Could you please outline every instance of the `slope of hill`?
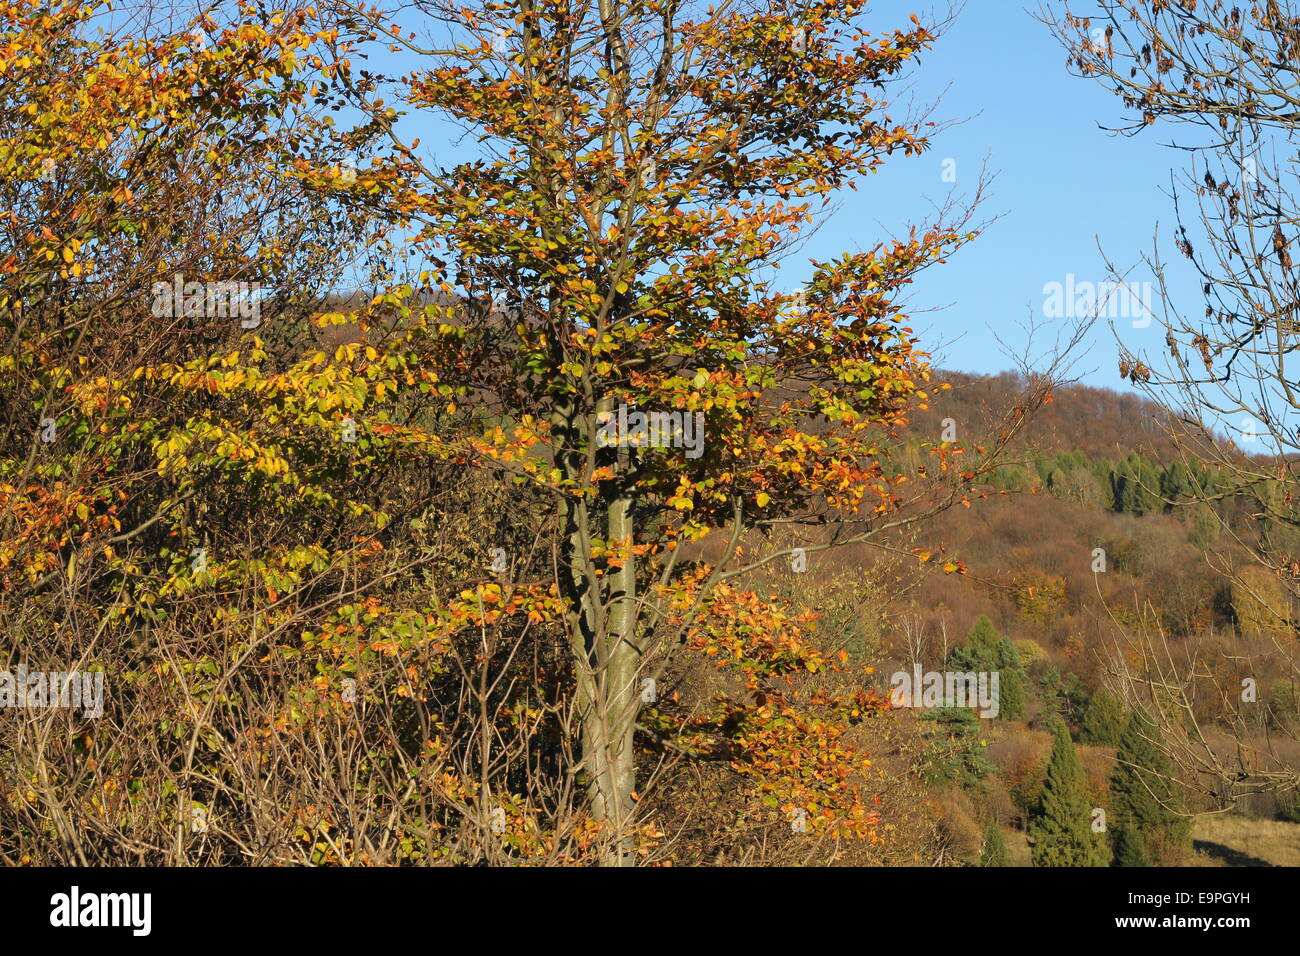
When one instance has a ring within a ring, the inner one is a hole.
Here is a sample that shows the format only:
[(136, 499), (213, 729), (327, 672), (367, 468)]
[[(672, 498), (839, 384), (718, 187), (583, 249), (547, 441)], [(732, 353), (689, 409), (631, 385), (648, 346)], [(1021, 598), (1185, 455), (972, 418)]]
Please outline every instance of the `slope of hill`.
[[(1141, 397), (1078, 385), (1062, 389), (1014, 443), (1011, 459), (985, 486), (986, 498), (941, 514), (921, 536), (965, 564), (966, 574), (929, 573), (895, 592), (879, 637), (885, 675), (920, 664), (926, 670), (942, 670), (969, 658), (981, 616), (1015, 648), (1015, 670), (1023, 684), (1023, 710), (977, 726), (943, 712), (912, 712), (925, 755), (918, 770), (937, 787), (936, 812), (960, 856), (973, 862), (990, 822), (1008, 832), (1008, 846), (1020, 846), (1041, 795), (1056, 720), (1062, 720), (1077, 744), (1092, 807), (1111, 807), (1116, 740), (1098, 740), (1088, 721), (1110, 690), (1123, 694), (1120, 672), (1151, 665), (1142, 655), (1154, 642), (1197, 677), (1186, 685), (1189, 714), (1210, 748), (1230, 759), (1235, 747), (1268, 752), (1279, 767), (1300, 768), (1299, 719), (1292, 669), (1274, 652), (1280, 639), (1294, 641), (1295, 610), (1288, 590), (1253, 561), (1251, 551), (1263, 533), (1285, 542), (1286, 529), (1262, 527), (1250, 495), (1227, 493), (1227, 479), (1212, 469), (1189, 468), (1161, 428), (1159, 407)], [(908, 438), (916, 442), (935, 442), (944, 426), (956, 426), (959, 441), (976, 445), (996, 427), (1023, 383), (1015, 374), (985, 377), (945, 373), (950, 390), (936, 391), (930, 408), (914, 415)], [(1236, 798), (1237, 810), (1264, 827), (1273, 818), (1286, 830), (1297, 808), (1294, 794), (1261, 793)], [(1234, 801), (1232, 792), (1209, 796), (1191, 789), (1183, 795), (1190, 814)], [(1224, 690), (1257, 685), (1263, 706), (1244, 710)], [(1206, 863), (1187, 841), (1165, 863)], [(1212, 504), (1195, 500), (1208, 490), (1225, 494)]]

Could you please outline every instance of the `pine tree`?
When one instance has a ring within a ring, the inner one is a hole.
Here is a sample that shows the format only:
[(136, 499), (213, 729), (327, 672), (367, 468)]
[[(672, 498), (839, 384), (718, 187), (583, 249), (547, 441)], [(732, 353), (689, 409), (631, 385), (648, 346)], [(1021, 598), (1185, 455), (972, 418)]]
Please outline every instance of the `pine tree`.
[(979, 864), (982, 867), (1009, 867), (1011, 863), (1003, 837), (996, 821), (991, 821), (985, 831), (983, 848)]
[(999, 670), (999, 708), (998, 717), (1007, 720), (1015, 719), (1023, 716), (1025, 710), (1024, 687), (1024, 682), (1021, 671), (1017, 668), (1004, 668)]
[(1058, 720), (1054, 725), (1055, 738), (1039, 803), (1031, 817), (1029, 835), (1033, 865), (1038, 867), (1057, 866), (1076, 867), (1105, 866), (1109, 861), (1109, 849), (1102, 834), (1092, 833), (1091, 807), (1083, 768), (1064, 724)]
[(1019, 651), (1008, 637), (1002, 635), (997, 644), (996, 653), (997, 665), (1000, 675), (999, 679), (1000, 693), (999, 716), (1003, 719), (1013, 719), (1023, 716), (1025, 708), (1024, 679)]
[(1110, 834), (1114, 857), (1114, 865), (1120, 867), (1144, 867), (1152, 865), (1145, 851), (1143, 840), (1130, 828), (1120, 829), (1112, 828)]
[(1169, 502), (1183, 502), (1195, 497), (1196, 490), (1194, 481), (1190, 467), (1184, 462), (1177, 462), (1162, 471), (1160, 479), (1160, 488), (1162, 496)]
[(1171, 763), (1161, 748), (1159, 731), (1147, 715), (1138, 710), (1133, 713), (1119, 743), (1116, 766), (1110, 777), (1111, 807), (1107, 825), (1118, 866), (1158, 865), (1176, 860), (1190, 844), (1190, 819), (1179, 812), (1182, 808), (1181, 792), (1172, 775)]
[(1164, 502), (1160, 494), (1161, 482), (1161, 472), (1154, 464), (1136, 453), (1131, 453), (1116, 465), (1112, 480), (1115, 498), (1115, 510), (1139, 516), (1150, 513), (1161, 513), (1164, 509)]
[(982, 664), (995, 662), (998, 645), (1003, 638), (989, 617), (981, 615), (977, 620), (966, 638), (965, 646), (954, 651), (953, 656), (961, 654), (971, 663), (973, 669), (978, 669)]
[(1155, 464), (1144, 458), (1139, 457), (1139, 463), (1138, 474), (1140, 483), (1139, 498), (1140, 514), (1160, 514), (1164, 513), (1166, 506), (1160, 487), (1161, 471)]
[(1081, 729), (1080, 738), (1085, 742), (1098, 745), (1117, 746), (1129, 721), (1129, 715), (1121, 700), (1106, 690), (1101, 688), (1091, 699)]
[(964, 646), (953, 649), (949, 654), (948, 665), (964, 672), (999, 672), (999, 708), (997, 716), (1002, 719), (1014, 719), (1023, 715), (1025, 707), (1025, 680), (1020, 665), (1019, 653), (1010, 639), (1002, 635), (988, 617), (982, 615), (975, 623), (967, 638)]

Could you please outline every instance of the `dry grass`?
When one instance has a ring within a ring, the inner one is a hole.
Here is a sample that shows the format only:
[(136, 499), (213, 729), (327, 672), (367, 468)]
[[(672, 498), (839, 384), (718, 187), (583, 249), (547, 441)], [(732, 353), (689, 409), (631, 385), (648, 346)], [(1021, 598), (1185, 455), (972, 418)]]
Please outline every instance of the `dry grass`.
[[(1202, 815), (1197, 818), (1193, 826), (1194, 852), (1190, 865), (1210, 867), (1255, 866), (1300, 866), (1300, 824), (1227, 815)], [(1003, 834), (1013, 866), (1031, 866), (1028, 844), (1024, 832), (1004, 829)]]
[(1196, 851), (1196, 864), (1204, 866), (1300, 866), (1300, 824), (1271, 820), (1263, 820), (1227, 815), (1202, 815), (1196, 819), (1193, 829), (1194, 847)]
[(1013, 866), (1018, 867), (1032, 867), (1032, 861), (1027, 836), (1023, 831), (1014, 830), (1010, 831), (1003, 830), (1003, 834), (1005, 843)]

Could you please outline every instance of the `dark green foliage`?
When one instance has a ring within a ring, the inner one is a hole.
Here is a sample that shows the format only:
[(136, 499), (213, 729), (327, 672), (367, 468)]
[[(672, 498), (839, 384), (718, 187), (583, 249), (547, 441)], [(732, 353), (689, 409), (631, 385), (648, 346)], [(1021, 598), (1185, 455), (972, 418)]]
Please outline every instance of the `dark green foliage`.
[(1105, 689), (1100, 689), (1092, 698), (1089, 704), (1082, 724), (1080, 738), (1084, 742), (1097, 745), (1118, 746), (1129, 720), (1129, 714), (1122, 701)]
[(1023, 715), (1025, 707), (1024, 676), (1020, 666), (1019, 653), (1010, 639), (1002, 635), (987, 616), (981, 616), (975, 623), (964, 645), (951, 651), (947, 663), (950, 668), (963, 672), (999, 672), (999, 703), (998, 718), (1013, 720)]
[(1058, 721), (1054, 725), (1055, 738), (1039, 802), (1031, 816), (1029, 831), (1031, 854), (1034, 866), (1090, 867), (1108, 865), (1110, 854), (1104, 835), (1092, 831), (1092, 808), (1083, 768), (1064, 724)]
[(1000, 830), (996, 822), (991, 821), (985, 831), (983, 847), (979, 863), (980, 867), (1007, 867), (1011, 865), (1010, 857)]
[(1159, 484), (1161, 494), (1168, 502), (1175, 503), (1195, 498), (1200, 492), (1194, 473), (1185, 462), (1177, 462), (1165, 468), (1161, 473)]
[(919, 716), (921, 720), (930, 722), (935, 726), (922, 730), (922, 736), (928, 742), (923, 757), (926, 777), (929, 782), (953, 782), (972, 786), (997, 769), (985, 757), (987, 746), (980, 717), (974, 709), (962, 707), (928, 709)]
[(1081, 679), (1072, 672), (1062, 673), (1053, 665), (1044, 663), (1034, 669), (1043, 706), (1043, 712), (1039, 719), (1044, 725), (1049, 724), (1053, 716), (1058, 717), (1071, 726), (1077, 726), (1088, 706), (1089, 696), (1086, 688)]
[(1010, 720), (1022, 717), (1025, 711), (1025, 695), (1023, 675), (1019, 668), (1005, 668), (999, 671), (999, 709), (998, 718)]
[(1110, 479), (1114, 501), (1114, 510), (1139, 516), (1152, 513), (1160, 513), (1166, 508), (1161, 492), (1161, 470), (1155, 464), (1136, 453), (1131, 453), (1117, 463)]
[(998, 645), (1002, 637), (993, 623), (988, 617), (982, 615), (975, 623), (968, 635), (964, 646), (954, 649), (949, 656), (949, 664), (963, 670), (978, 670), (982, 668), (995, 669), (997, 665)]
[(1152, 865), (1145, 851), (1143, 840), (1130, 829), (1112, 831), (1111, 840), (1114, 856), (1113, 865), (1120, 867), (1146, 867)]
[(1183, 807), (1181, 789), (1172, 776), (1172, 765), (1160, 746), (1160, 733), (1154, 723), (1138, 709), (1132, 715), (1119, 743), (1117, 762), (1110, 779), (1111, 809), (1108, 818), (1108, 827), (1118, 866), (1163, 865), (1176, 862), (1190, 845), (1190, 818), (1179, 814)]

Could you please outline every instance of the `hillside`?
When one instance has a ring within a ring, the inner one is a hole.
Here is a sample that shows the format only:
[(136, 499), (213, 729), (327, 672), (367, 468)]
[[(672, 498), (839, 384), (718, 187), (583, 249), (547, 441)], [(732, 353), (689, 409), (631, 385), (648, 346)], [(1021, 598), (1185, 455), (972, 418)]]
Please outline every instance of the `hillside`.
[[(1125, 666), (1141, 666), (1139, 651), (1154, 634), (1172, 659), (1195, 662), (1202, 679), (1187, 687), (1189, 706), (1206, 739), (1230, 750), (1246, 728), (1248, 742), (1283, 766), (1300, 767), (1296, 701), (1291, 675), (1269, 654), (1279, 633), (1257, 614), (1260, 595), (1293, 621), (1296, 614), (1288, 593), (1251, 561), (1251, 544), (1262, 531), (1249, 498), (1235, 495), (1213, 505), (1193, 501), (1184, 467), (1159, 427), (1160, 408), (1136, 396), (1077, 385), (1061, 389), (1013, 448), (1012, 460), (985, 484), (986, 498), (946, 512), (920, 535), (925, 544), (965, 563), (965, 575), (900, 571), (886, 621), (876, 632), (887, 675), (920, 661), (926, 670), (946, 667), (982, 616), (1015, 647), (1025, 692), (1024, 710), (1013, 719), (997, 719), (977, 731), (915, 711), (917, 734), (929, 744), (920, 771), (945, 789), (936, 802), (945, 827), (969, 856), (979, 852), (982, 822), (990, 817), (1020, 840), (1040, 793), (1051, 744), (1050, 725), (1060, 716), (1077, 742), (1095, 807), (1109, 806), (1108, 780), (1115, 761), (1114, 745), (1089, 739), (1088, 714)], [(927, 442), (947, 417), (959, 423), (959, 438), (974, 443), (998, 423), (993, 410), (1009, 407), (1020, 383), (1014, 374), (986, 377), (946, 374), (952, 390), (938, 391), (930, 409), (914, 416), (910, 437)], [(1284, 828), (1300, 822), (1294, 798), (1255, 793), (1235, 802), (1241, 812)], [(1222, 693), (1249, 678), (1258, 683), (1264, 706), (1243, 715)], [(1220, 805), (1203, 794), (1187, 794), (1189, 812)]]

